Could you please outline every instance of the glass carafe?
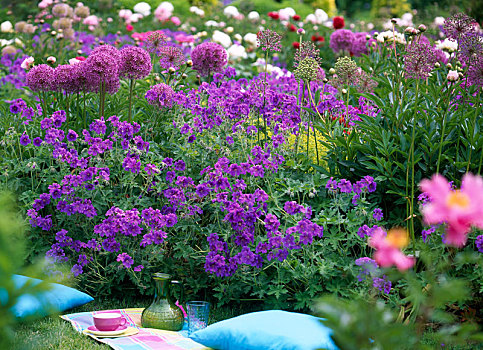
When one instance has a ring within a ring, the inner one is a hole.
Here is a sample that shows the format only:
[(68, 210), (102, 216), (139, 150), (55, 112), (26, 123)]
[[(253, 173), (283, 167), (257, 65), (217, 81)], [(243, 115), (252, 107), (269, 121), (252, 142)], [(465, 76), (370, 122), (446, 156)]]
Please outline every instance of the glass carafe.
[(182, 310), (174, 302), (170, 292), (170, 287), (174, 284), (178, 285), (181, 290), (180, 300), (182, 300), (184, 292), (182, 284), (178, 281), (171, 280), (171, 276), (169, 274), (161, 273), (156, 273), (152, 276), (155, 283), (155, 296), (153, 301), (150, 306), (143, 311), (141, 319), (142, 327), (174, 331), (178, 331), (182, 329), (184, 322), (184, 318)]

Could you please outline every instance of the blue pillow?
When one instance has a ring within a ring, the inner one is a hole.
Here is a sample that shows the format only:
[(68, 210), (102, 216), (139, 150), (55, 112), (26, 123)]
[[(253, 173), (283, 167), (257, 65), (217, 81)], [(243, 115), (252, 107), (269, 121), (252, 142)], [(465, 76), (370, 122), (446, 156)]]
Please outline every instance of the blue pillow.
[[(16, 303), (12, 308), (11, 311), (14, 316), (20, 319), (35, 316), (46, 316), (58, 312), (62, 312), (68, 309), (82, 305), (94, 300), (91, 296), (72, 288), (56, 283), (49, 283), (50, 289), (36, 294), (26, 294), (19, 297)], [(12, 278), (16, 288), (20, 288), (28, 281), (34, 285), (40, 284), (41, 280), (20, 275), (13, 275)]]
[(229, 350), (233, 349), (242, 350), (305, 350), (324, 349), (333, 350), (337, 348), (330, 337), (332, 330), (321, 323), (319, 318), (304, 314), (275, 310), (250, 313), (216, 323), (191, 334), (190, 338), (203, 345), (218, 350)]

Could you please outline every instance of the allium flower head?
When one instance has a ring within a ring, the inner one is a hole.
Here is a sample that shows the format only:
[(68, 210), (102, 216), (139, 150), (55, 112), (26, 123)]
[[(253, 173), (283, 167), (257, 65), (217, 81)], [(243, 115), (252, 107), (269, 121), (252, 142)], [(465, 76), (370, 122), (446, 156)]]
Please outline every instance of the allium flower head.
[(103, 83), (106, 85), (106, 91), (111, 94), (115, 93), (119, 88), (119, 75), (121, 60), (121, 56), (118, 50), (110, 45), (102, 45), (93, 50), (85, 62), (86, 77), (88, 84), (89, 91), (95, 92), (99, 91), (100, 84)]
[(404, 255), (400, 249), (406, 246), (409, 242), (407, 231), (400, 229), (395, 229), (391, 230), (386, 234), (383, 229), (379, 228), (369, 240), (369, 245), (377, 250), (374, 254), (374, 260), (382, 267), (389, 267), (394, 265), (401, 271), (407, 270), (413, 266), (415, 262), (414, 258)]
[(297, 68), (294, 72), (294, 76), (298, 79), (308, 82), (317, 80), (319, 70), (319, 66), (318, 62), (313, 57), (307, 56), (299, 63)]
[(470, 231), (472, 226), (483, 229), (483, 178), (469, 173), (463, 176), (461, 190), (452, 190), (447, 180), (441, 175), (434, 175), (431, 180), (426, 179), (422, 180), (420, 184), (421, 190), (428, 194), (431, 198), (431, 202), (425, 205), (422, 209), (424, 220), (427, 224), (438, 224), (443, 222), (447, 224), (445, 240), (447, 244), (459, 247), (464, 246), (467, 240), (467, 235)]
[(404, 58), (405, 70), (405, 75), (406, 79), (410, 78), (417, 79), (426, 79), (431, 71), (432, 71), (436, 62), (436, 56), (433, 47), (429, 44), (422, 42), (412, 42), (407, 50)]
[(69, 12), (69, 6), (66, 4), (57, 4), (53, 6), (52, 10), (52, 14), (57, 17), (64, 17), (68, 16)]
[(298, 67), (299, 63), (306, 57), (310, 57), (316, 60), (320, 67), (320, 65), (322, 60), (320, 56), (320, 50), (316, 48), (314, 44), (310, 42), (302, 42), (301, 45), (296, 51), (294, 59), (294, 67)]
[(153, 53), (158, 55), (161, 48), (166, 45), (167, 41), (167, 37), (166, 36), (163, 32), (159, 31), (155, 31), (150, 34), (144, 42), (146, 47), (146, 49), (149, 53)]
[(38, 91), (52, 91), (56, 88), (55, 84), (54, 73), (54, 69), (46, 64), (41, 64), (36, 66), (35, 66), (27, 73), (26, 78), (26, 83), (29, 88), (33, 91), (37, 92)]
[(443, 26), (443, 31), (447, 37), (458, 41), (461, 37), (470, 32), (475, 32), (474, 20), (470, 17), (462, 13), (457, 13), (451, 17), (446, 19)]
[(120, 52), (121, 58), (121, 62), (120, 75), (129, 79), (142, 79), (149, 75), (152, 68), (151, 59), (148, 52), (142, 48), (133, 46), (129, 46), (124, 48)]
[(344, 29), (338, 29), (331, 34), (329, 47), (336, 53), (344, 52), (348, 53), (350, 52), (353, 44), (354, 38), (354, 34), (352, 31)]
[(281, 51), (281, 42), (282, 36), (280, 35), (276, 32), (269, 29), (264, 29), (266, 30), (262, 30), (257, 33), (257, 46), (262, 48), (263, 51)]
[(89, 7), (85, 6), (81, 5), (83, 6), (77, 6), (74, 11), (74, 13), (77, 17), (84, 18), (88, 17), (90, 15), (90, 11)]
[(161, 67), (165, 69), (173, 68), (177, 69), (185, 63), (185, 57), (182, 51), (179, 47), (173, 46), (165, 46), (160, 49), (158, 55), (160, 58), (159, 62)]
[(160, 83), (153, 86), (146, 93), (145, 97), (149, 104), (156, 106), (160, 108), (171, 107), (173, 102), (173, 96), (174, 92), (172, 88), (164, 83)]
[(368, 33), (364, 32), (357, 32), (359, 33), (354, 33), (353, 38), (352, 44), (350, 50), (350, 51), (353, 55), (354, 56), (359, 57), (363, 54), (367, 54), (368, 52), (368, 43), (372, 42), (370, 40), (375, 41), (373, 39), (369, 40), (367, 40), (366, 36), (367, 38)]
[(468, 80), (470, 84), (479, 88), (483, 87), (483, 56), (479, 56), (476, 61), (470, 67), (468, 71)]
[(349, 57), (345, 56), (338, 59), (335, 64), (334, 67), (336, 75), (335, 79), (336, 79), (338, 84), (347, 85), (352, 85), (357, 84), (357, 80), (359, 73), (359, 69), (354, 61)]
[(76, 79), (76, 75), (79, 73), (75, 66), (69, 65), (61, 65), (56, 67), (54, 71), (54, 77), (56, 85), (59, 90), (63, 90), (67, 93), (73, 93), (78, 91), (78, 87)]
[(474, 33), (469, 33), (464, 35), (459, 42), (459, 51), (460, 49), (459, 59), (465, 63), (470, 66), (477, 60), (483, 56), (483, 37), (478, 34)]
[(193, 62), (193, 69), (197, 71), (202, 76), (208, 76), (212, 73), (218, 72), (222, 72), (224, 68), (227, 63), (227, 53), (225, 49), (220, 45), (216, 43), (208, 42), (199, 45), (194, 48), (191, 54), (191, 58)]

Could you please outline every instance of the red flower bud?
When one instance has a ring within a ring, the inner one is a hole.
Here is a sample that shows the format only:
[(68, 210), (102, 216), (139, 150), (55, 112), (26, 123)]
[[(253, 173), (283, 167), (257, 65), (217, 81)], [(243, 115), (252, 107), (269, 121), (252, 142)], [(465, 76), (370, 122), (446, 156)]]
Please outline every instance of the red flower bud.
[(300, 16), (296, 14), (295, 16), (294, 14), (293, 18), (292, 16), (293, 20), (298, 21), (302, 18)]
[(293, 42), (292, 44), (293, 48), (298, 49), (299, 49), (300, 45), (300, 43), (298, 42)]

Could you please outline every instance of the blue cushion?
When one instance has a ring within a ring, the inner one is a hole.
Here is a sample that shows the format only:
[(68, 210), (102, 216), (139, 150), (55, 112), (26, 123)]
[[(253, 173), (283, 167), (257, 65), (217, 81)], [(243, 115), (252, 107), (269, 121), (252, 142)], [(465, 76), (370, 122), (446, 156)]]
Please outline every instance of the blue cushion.
[[(68, 309), (82, 305), (94, 300), (91, 296), (72, 288), (56, 283), (50, 283), (49, 285), (50, 289), (36, 294), (26, 294), (19, 297), (15, 305), (12, 307), (11, 312), (18, 318), (24, 318), (32, 316), (46, 316), (53, 313), (62, 312)], [(13, 275), (13, 280), (16, 288), (20, 288), (28, 281), (34, 285), (40, 284), (41, 280), (20, 275)]]
[(317, 317), (304, 314), (283, 311), (273, 310), (251, 313), (247, 314), (213, 324), (204, 329), (195, 332), (190, 335), (191, 339), (205, 346), (219, 350), (228, 350), (232, 349), (243, 350), (268, 350), (272, 349), (283, 350), (303, 350), (326, 349), (332, 350), (337, 348), (330, 337), (332, 330), (324, 326)]

